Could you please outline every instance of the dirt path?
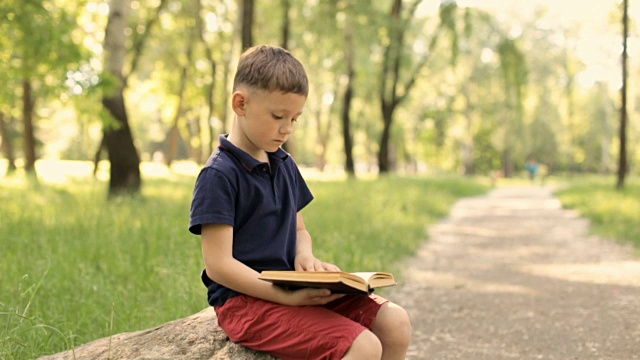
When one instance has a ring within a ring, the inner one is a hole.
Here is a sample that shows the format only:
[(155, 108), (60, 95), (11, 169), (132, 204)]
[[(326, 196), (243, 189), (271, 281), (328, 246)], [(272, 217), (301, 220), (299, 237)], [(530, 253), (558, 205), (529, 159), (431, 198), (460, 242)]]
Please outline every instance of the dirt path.
[(506, 359), (612, 359), (621, 360), (640, 359), (640, 258), (629, 248), (589, 235), (589, 222), (574, 212), (563, 209), (549, 188), (529, 187), (497, 188), (486, 196), (464, 199), (454, 206), (448, 219), (429, 228), (430, 239), (411, 260), (403, 284), (389, 292), (388, 296), (408, 309), (412, 316), (414, 336), (407, 360), (443, 359), (495, 360)]

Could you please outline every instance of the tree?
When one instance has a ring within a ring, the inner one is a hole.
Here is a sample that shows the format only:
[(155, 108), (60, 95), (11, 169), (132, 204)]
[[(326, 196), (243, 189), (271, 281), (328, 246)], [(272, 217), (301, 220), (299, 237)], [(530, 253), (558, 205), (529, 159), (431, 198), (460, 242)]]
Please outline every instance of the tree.
[[(172, 121), (172, 125), (169, 131), (167, 142), (168, 144), (165, 162), (169, 167), (176, 158), (177, 160), (178, 149), (180, 141), (182, 138), (180, 134), (180, 120), (185, 118), (185, 91), (187, 84), (189, 72), (189, 67), (192, 61), (193, 45), (192, 41), (187, 40), (186, 58), (181, 67), (176, 96), (178, 100), (175, 109)], [(188, 39), (192, 39), (195, 37), (191, 37)]]
[(354, 63), (355, 51), (352, 28), (348, 20), (345, 25), (344, 37), (345, 41), (345, 54), (347, 78), (347, 82), (343, 97), (342, 112), (342, 132), (345, 156), (345, 170), (350, 177), (355, 177), (355, 168), (353, 156), (353, 142), (351, 130), (351, 124), (350, 113), (352, 100), (354, 96), (354, 83), (356, 74), (355, 73)]
[(290, 18), (291, 0), (281, 0), (283, 15), (283, 20), (281, 29), (282, 33), (281, 45), (283, 49), (288, 49), (289, 45), (290, 34), (291, 30), (290, 22)]
[(242, 42), (241, 52), (243, 52), (250, 47), (253, 46), (253, 30), (254, 16), (255, 0), (242, 0), (242, 5), (241, 9), (242, 13), (241, 21), (242, 25), (241, 36), (241, 44)]
[(500, 66), (504, 88), (504, 111), (501, 112), (501, 121), (503, 129), (503, 141), (504, 147), (502, 153), (502, 160), (503, 172), (506, 178), (512, 176), (515, 169), (515, 158), (524, 155), (519, 153), (521, 140), (524, 136), (524, 126), (523, 119), (524, 111), (523, 107), (524, 97), (524, 89), (526, 82), (526, 69), (524, 55), (519, 48), (514, 39), (504, 38), (498, 46), (498, 53), (500, 56)]
[(621, 100), (619, 138), (619, 161), (617, 175), (617, 189), (623, 189), (626, 175), (627, 173), (627, 151), (626, 147), (627, 117), (627, 66), (628, 58), (627, 49), (628, 27), (628, 0), (623, 0), (622, 4), (623, 8), (622, 24), (623, 28), (622, 41), (623, 45), (622, 50), (622, 84), (620, 92)]
[(15, 159), (9, 126), (5, 120), (5, 116), (4, 113), (0, 112), (0, 140), (2, 147), (3, 152), (8, 161), (7, 173), (10, 173), (16, 170)]
[(125, 193), (139, 193), (142, 183), (139, 165), (140, 157), (134, 144), (125, 104), (124, 91), (127, 85), (127, 79), (130, 74), (136, 71), (145, 42), (153, 25), (157, 20), (160, 12), (168, 1), (162, 0), (156, 10), (155, 14), (149, 17), (144, 25), (144, 31), (137, 33), (132, 42), (132, 57), (129, 74), (125, 75), (123, 70), (128, 51), (126, 44), (127, 40), (126, 31), (129, 24), (131, 6), (129, 0), (111, 0), (108, 20), (106, 27), (104, 43), (105, 55), (105, 68), (102, 80), (111, 86), (105, 86), (102, 103), (111, 116), (110, 120), (103, 125), (103, 142), (108, 154), (110, 166), (109, 198)]
[[(205, 55), (209, 66), (211, 81), (206, 92), (206, 101), (208, 110), (206, 116), (209, 139), (208, 145), (206, 149), (207, 157), (209, 152), (214, 147), (214, 136), (213, 127), (211, 124), (214, 118), (215, 110), (215, 106), (216, 76), (218, 67), (218, 63), (214, 57), (212, 46), (206, 41), (205, 34), (204, 20), (203, 18), (204, 14), (202, 0), (198, 0), (196, 4), (196, 12), (195, 16), (196, 20), (196, 25), (200, 41), (205, 48)], [(196, 121), (196, 128), (200, 130), (200, 122)], [(200, 163), (202, 159), (199, 156), (196, 160)], [(201, 140), (199, 142), (201, 145), (206, 143)], [(222, 86), (223, 90), (226, 90), (226, 86)], [(198, 135), (202, 138), (199, 130)]]
[(25, 172), (35, 174), (36, 150), (36, 143), (34, 131), (34, 114), (36, 105), (34, 91), (32, 82), (30, 78), (24, 78), (22, 81), (22, 105), (23, 123), (24, 127), (23, 132), (23, 138), (25, 161)]
[(380, 173), (389, 172), (392, 168), (390, 161), (390, 153), (389, 149), (391, 136), (391, 130), (395, 111), (400, 103), (406, 98), (415, 84), (418, 74), (427, 63), (435, 48), (442, 30), (445, 29), (443, 25), (453, 21), (457, 6), (455, 1), (444, 1), (440, 7), (440, 22), (431, 38), (428, 47), (417, 61), (404, 84), (400, 85), (403, 59), (407, 56), (404, 49), (406, 33), (418, 7), (421, 1), (414, 1), (405, 15), (402, 10), (403, 0), (394, 0), (390, 12), (388, 30), (388, 38), (384, 40), (385, 45), (381, 76), (379, 97), (383, 122), (383, 127), (379, 142), (378, 165)]
[[(291, 23), (290, 19), (291, 5), (291, 0), (281, 0), (282, 9), (281, 42), (281, 47), (288, 50), (291, 36)], [(289, 153), (295, 158), (296, 157), (295, 144), (295, 137), (290, 137), (287, 142), (282, 145), (283, 149)]]
[[(461, 148), (461, 162), (464, 168), (464, 175), (474, 175), (478, 169), (490, 169), (492, 164), (485, 161), (483, 156), (484, 164), (476, 164), (476, 159), (481, 158), (476, 155), (476, 139), (487, 140), (482, 136), (476, 136), (480, 131), (479, 120), (487, 121), (492, 117), (482, 114), (484, 108), (491, 103), (494, 86), (492, 82), (493, 67), (492, 60), (496, 45), (504, 36), (494, 17), (479, 9), (467, 7), (460, 16), (456, 16), (454, 21), (449, 21), (443, 24), (448, 29), (447, 34), (451, 39), (451, 54), (449, 61), (441, 65), (450, 67), (456, 83), (454, 89), (448, 91), (450, 108), (445, 111), (455, 116), (446, 116), (440, 113), (436, 124), (441, 133), (446, 119), (461, 122), (459, 128), (464, 130), (457, 139)], [(479, 144), (485, 150), (494, 144)], [(443, 144), (445, 139), (439, 139), (438, 143)], [(448, 125), (455, 128), (456, 123)], [(446, 74), (448, 69), (442, 69)]]
[(113, 122), (108, 124), (104, 128), (104, 142), (110, 162), (109, 198), (126, 192), (131, 193), (139, 192), (141, 185), (141, 178), (139, 166), (140, 158), (134, 144), (128, 120), (123, 92), (126, 85), (123, 69), (126, 55), (125, 38), (125, 30), (128, 25), (130, 10), (130, 0), (111, 0), (108, 20), (106, 28), (104, 44), (105, 52), (105, 76), (114, 82), (114, 89), (103, 96), (102, 102), (113, 118)]
[(531, 157), (545, 164), (550, 171), (556, 171), (569, 161), (580, 169), (593, 165), (587, 164), (589, 157), (583, 156), (586, 150), (582, 146), (580, 135), (584, 134), (583, 130), (593, 125), (596, 121), (589, 121), (584, 106), (580, 107), (576, 106), (583, 89), (578, 86), (577, 75), (582, 69), (582, 64), (575, 55), (577, 29), (574, 25), (556, 24), (548, 20), (552, 15), (542, 7), (536, 11), (536, 15), (523, 26), (524, 30), (516, 40), (516, 44), (526, 56), (526, 83), (525, 111), (524, 116), (526, 133), (517, 147), (525, 146), (517, 154), (516, 164), (521, 167), (526, 157)]
[(54, 96), (66, 90), (64, 81), (68, 70), (77, 66), (82, 60), (82, 53), (79, 45), (75, 43), (72, 34), (76, 26), (75, 13), (46, 0), (19, 1), (8, 0), (0, 3), (0, 17), (2, 21), (0, 27), (3, 33), (3, 38), (0, 44), (10, 52), (4, 56), (7, 61), (1, 61), (0, 70), (3, 89), (0, 93), (0, 111), (7, 114), (11, 117), (18, 102), (14, 94), (20, 94), (23, 129), (23, 153), (25, 160), (24, 170), (35, 177), (35, 163), (38, 158), (36, 132), (38, 104), (45, 104)]

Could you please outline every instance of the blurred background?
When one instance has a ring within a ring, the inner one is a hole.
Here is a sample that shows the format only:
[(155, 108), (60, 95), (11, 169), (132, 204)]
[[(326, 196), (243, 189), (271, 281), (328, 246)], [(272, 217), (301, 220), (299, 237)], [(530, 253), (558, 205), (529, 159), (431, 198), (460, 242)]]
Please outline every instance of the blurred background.
[[(638, 96), (636, 81), (640, 76), (637, 20), (640, 15), (639, 5), (615, 0), (596, 1), (503, 0), (384, 0), (4, 0), (0, 2), (0, 138), (0, 178), (18, 170), (38, 176), (38, 167), (76, 166), (86, 173), (102, 167), (108, 173), (110, 193), (140, 190), (140, 164), (182, 165), (194, 172), (217, 144), (217, 136), (228, 131), (232, 120), (228, 97), (237, 59), (243, 50), (256, 43), (284, 46), (304, 63), (312, 86), (305, 111), (286, 147), (300, 165), (317, 170), (354, 176), (392, 172), (401, 174), (448, 173), (510, 177), (523, 173), (527, 162), (537, 162), (546, 173), (592, 173), (625, 175), (636, 172), (640, 151), (638, 144)], [(57, 160), (76, 161), (62, 166)]]

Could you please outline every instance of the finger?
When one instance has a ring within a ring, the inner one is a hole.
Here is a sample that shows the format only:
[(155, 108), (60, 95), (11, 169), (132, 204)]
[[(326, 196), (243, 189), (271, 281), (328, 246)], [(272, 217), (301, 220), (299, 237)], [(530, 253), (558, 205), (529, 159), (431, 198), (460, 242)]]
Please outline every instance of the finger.
[(322, 262), (321, 264), (323, 272), (324, 271), (336, 271), (336, 266), (330, 263), (326, 262)]
[(333, 294), (330, 290), (326, 289), (313, 289), (309, 288), (305, 290), (310, 292), (306, 295), (308, 295), (308, 304), (320, 305), (324, 305), (330, 302), (340, 298), (344, 296), (344, 294)]
[(332, 294), (332, 295), (324, 297), (320, 299), (322, 305), (323, 305), (338, 299), (344, 296), (344, 294)]
[(340, 270), (336, 265), (329, 263), (324, 263), (324, 269), (328, 271), (340, 271)]
[(310, 292), (309, 296), (316, 299), (323, 299), (327, 297), (332, 295), (331, 291), (328, 289), (310, 289), (312, 288), (308, 289), (311, 293)]
[(300, 263), (296, 270), (303, 271), (313, 271), (315, 270), (315, 266), (314, 262), (309, 262), (311, 263)]

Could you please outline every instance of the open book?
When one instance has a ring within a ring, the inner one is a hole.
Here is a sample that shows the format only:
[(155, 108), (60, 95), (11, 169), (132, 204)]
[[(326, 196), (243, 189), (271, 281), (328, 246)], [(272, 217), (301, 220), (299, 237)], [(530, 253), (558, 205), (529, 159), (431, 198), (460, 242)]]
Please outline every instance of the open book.
[(298, 289), (307, 287), (316, 288), (325, 288), (330, 289), (333, 293), (356, 294), (370, 294), (377, 288), (396, 285), (395, 277), (390, 273), (384, 272), (358, 272), (350, 273), (346, 272), (320, 271), (262, 271), (260, 275), (259, 279), (271, 282), (274, 284), (286, 287), (290, 289)]

